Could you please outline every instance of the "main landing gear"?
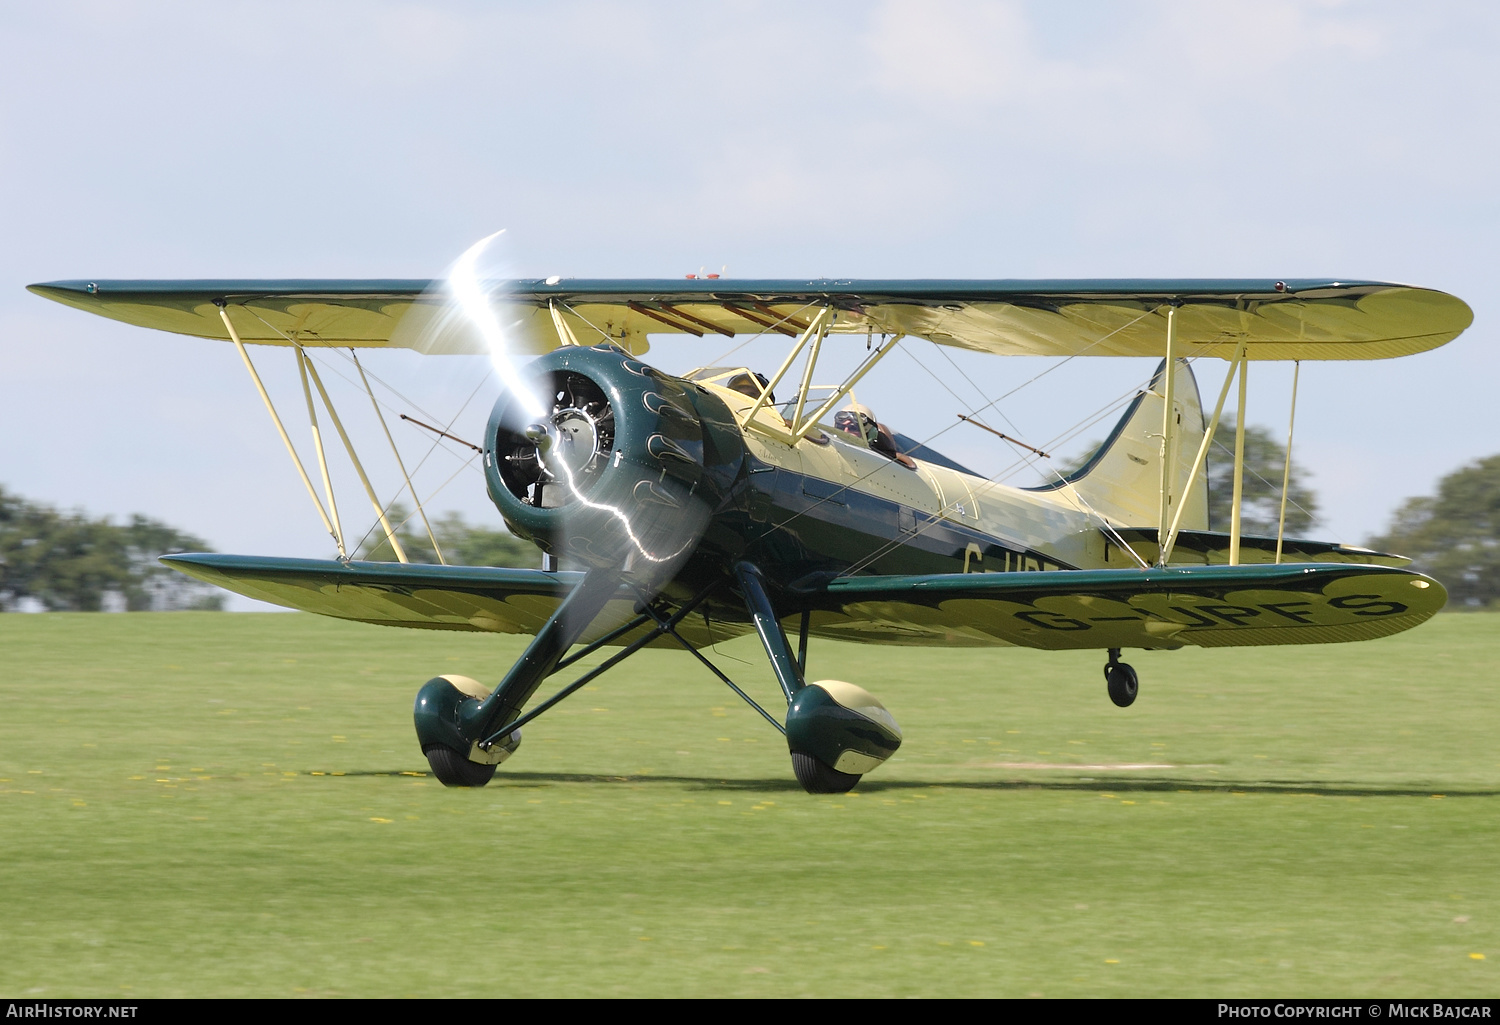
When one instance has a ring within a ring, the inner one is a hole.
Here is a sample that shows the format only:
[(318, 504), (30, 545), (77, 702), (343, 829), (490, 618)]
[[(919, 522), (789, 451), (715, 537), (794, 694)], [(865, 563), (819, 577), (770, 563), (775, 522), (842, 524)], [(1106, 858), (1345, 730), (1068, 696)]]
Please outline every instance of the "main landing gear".
[(495, 773), (497, 766), (493, 764), (483, 764), (470, 761), (454, 749), (438, 744), (427, 746), (424, 752), (435, 777), (447, 787), (481, 787), (487, 784)]
[[(495, 690), (468, 678), (452, 675), (431, 679), (418, 693), (413, 716), (419, 741), (437, 780), (450, 787), (482, 787), (492, 779), (496, 767), (520, 746), (521, 727), (645, 645), (663, 636), (675, 639), (786, 737), (796, 779), (811, 794), (845, 793), (898, 750), (903, 737), (898, 724), (877, 698), (854, 684), (836, 680), (804, 681), (810, 614), (803, 614), (795, 653), (768, 594), (767, 584), (758, 567), (742, 561), (732, 571), (788, 704), (784, 727), (677, 632), (677, 625), (725, 582), (714, 581), (670, 615), (642, 595), (635, 618), (572, 654), (566, 654), (608, 602), (629, 586), (620, 570), (592, 569), (557, 609)], [(523, 715), (520, 710), (547, 677), (612, 642), (633, 633), (638, 636), (617, 653)]]
[(1129, 707), (1136, 699), (1139, 688), (1139, 678), (1134, 668), (1128, 664), (1119, 661), (1120, 649), (1112, 648), (1108, 650), (1108, 661), (1104, 669), (1108, 693), (1112, 702), (1119, 707)]
[(807, 793), (843, 793), (853, 789), (863, 775), (879, 766), (899, 748), (903, 738), (898, 724), (877, 698), (855, 684), (834, 680), (804, 681), (809, 615), (802, 615), (798, 651), (794, 654), (771, 601), (761, 571), (751, 563), (742, 562), (733, 567), (750, 615), (788, 704), (784, 729), (795, 775)]
[(809, 794), (830, 794), (845, 793), (853, 789), (862, 778), (859, 774), (845, 773), (830, 767), (813, 756), (793, 750), (791, 757), (794, 772), (798, 781)]

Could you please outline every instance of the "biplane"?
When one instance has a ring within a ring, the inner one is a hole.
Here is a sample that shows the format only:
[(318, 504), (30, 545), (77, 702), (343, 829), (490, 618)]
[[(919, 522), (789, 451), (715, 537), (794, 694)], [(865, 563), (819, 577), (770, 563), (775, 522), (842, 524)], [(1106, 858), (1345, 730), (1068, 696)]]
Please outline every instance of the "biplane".
[[(1321, 643), (1375, 639), (1417, 626), (1445, 605), (1445, 589), (1395, 555), (1285, 536), (1285, 494), (1276, 536), (1246, 536), (1241, 529), (1244, 417), (1238, 416), (1231, 529), (1209, 530), (1206, 455), (1235, 380), (1242, 409), (1252, 362), (1384, 359), (1428, 351), (1457, 337), (1473, 320), (1468, 305), (1440, 291), (1380, 282), (1313, 280), (1053, 280), (1049, 281), (719, 280), (510, 280), (485, 292), (504, 301), (507, 345), (534, 356), (496, 400), (480, 445), (488, 494), (510, 531), (540, 548), (541, 569), (410, 563), (309, 357), (318, 348), (405, 347), (432, 354), (488, 352), (500, 323), (492, 309), (459, 316), (449, 284), (422, 280), (66, 281), (29, 286), (44, 297), (130, 324), (230, 342), (236, 347), (341, 554), (332, 561), (187, 553), (163, 558), (185, 574), (276, 605), (372, 624), (535, 635), (524, 653), (494, 686), (448, 674), (422, 685), (413, 709), (417, 737), (436, 777), (448, 786), (483, 786), (520, 743), (521, 728), (645, 646), (682, 647), (784, 733), (796, 777), (808, 792), (844, 792), (897, 751), (903, 735), (890, 711), (862, 685), (806, 678), (811, 637), (918, 646), (1009, 646), (1100, 651), (1108, 697), (1122, 707), (1135, 701), (1139, 679), (1122, 650)], [(880, 424), (850, 397), (860, 379), (909, 338), (996, 355), (1156, 357), (1160, 364), (1086, 463), (1038, 487), (1015, 487), (987, 478)], [(399, 561), (351, 560), (340, 536), (313, 399), (316, 390), (336, 427)], [(647, 362), (650, 335), (784, 335), (789, 354), (769, 378), (732, 364), (669, 375)], [(298, 365), (327, 496), (321, 499), (250, 359), (254, 345), (290, 348)], [(716, 641), (756, 633), (787, 705), (779, 717), (755, 701), (704, 654)], [(1202, 403), (1191, 365), (1221, 359), (1228, 368), (1211, 411)], [(839, 385), (817, 385), (819, 361), (838, 346), (858, 358)], [(531, 702), (546, 679), (599, 652), (601, 660), (546, 700)]]

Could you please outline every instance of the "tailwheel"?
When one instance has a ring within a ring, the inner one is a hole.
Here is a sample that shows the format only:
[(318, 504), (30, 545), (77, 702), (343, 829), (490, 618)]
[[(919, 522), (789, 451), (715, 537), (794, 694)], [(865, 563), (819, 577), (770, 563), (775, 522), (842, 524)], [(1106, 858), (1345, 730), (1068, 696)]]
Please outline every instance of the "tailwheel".
[(447, 746), (438, 744), (425, 747), (424, 751), (434, 775), (444, 786), (477, 788), (485, 786), (494, 776), (496, 769), (495, 764), (481, 764), (470, 761), (459, 752)]
[(1104, 668), (1108, 694), (1112, 702), (1119, 707), (1129, 707), (1136, 699), (1139, 688), (1139, 678), (1133, 667), (1128, 664), (1119, 661), (1119, 649), (1110, 649), (1108, 662)]
[(809, 794), (828, 794), (845, 793), (853, 789), (861, 779), (861, 775), (842, 772), (827, 765), (811, 755), (792, 751), (791, 756), (794, 772), (799, 782)]

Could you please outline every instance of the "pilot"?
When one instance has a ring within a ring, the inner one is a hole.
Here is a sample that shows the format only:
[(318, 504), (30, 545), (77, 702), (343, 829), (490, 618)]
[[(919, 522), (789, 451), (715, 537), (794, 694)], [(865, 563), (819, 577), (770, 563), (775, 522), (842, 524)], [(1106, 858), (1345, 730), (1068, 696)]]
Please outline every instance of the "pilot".
[(912, 459), (900, 451), (889, 428), (878, 421), (872, 410), (856, 401), (835, 414), (834, 424), (837, 429), (859, 437), (866, 446), (912, 470), (916, 470), (916, 465)]

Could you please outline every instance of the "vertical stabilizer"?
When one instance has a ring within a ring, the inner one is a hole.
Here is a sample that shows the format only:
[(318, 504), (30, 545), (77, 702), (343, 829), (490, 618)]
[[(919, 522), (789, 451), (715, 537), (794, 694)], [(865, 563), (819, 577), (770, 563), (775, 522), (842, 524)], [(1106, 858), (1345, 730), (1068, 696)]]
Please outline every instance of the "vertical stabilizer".
[[(1118, 526), (1158, 527), (1161, 512), (1165, 375), (1165, 360), (1161, 361), (1148, 389), (1137, 394), (1108, 437), (1081, 467), (1058, 482), (1034, 490), (1073, 489), (1088, 507)], [(1186, 360), (1175, 361), (1175, 440), (1167, 463), (1176, 469), (1171, 476), (1171, 516), (1182, 502), (1190, 470), (1205, 432), (1205, 419), (1195, 378)], [(1186, 531), (1208, 529), (1207, 467), (1200, 469), (1179, 526)]]

